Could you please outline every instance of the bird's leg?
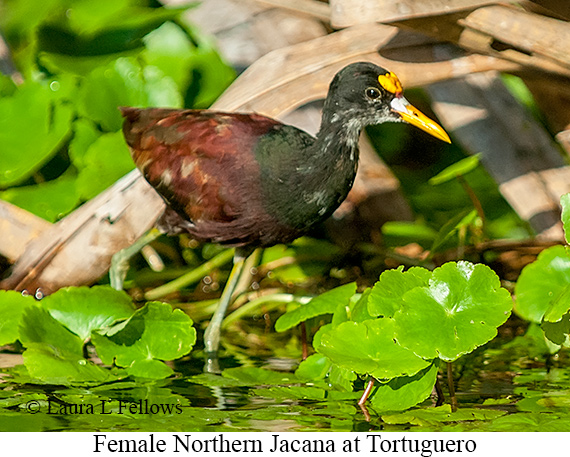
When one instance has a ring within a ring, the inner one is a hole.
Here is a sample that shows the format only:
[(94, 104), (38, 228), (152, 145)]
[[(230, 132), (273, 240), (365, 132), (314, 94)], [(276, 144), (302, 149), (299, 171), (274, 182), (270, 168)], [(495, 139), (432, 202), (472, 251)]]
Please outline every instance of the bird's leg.
[(117, 290), (123, 290), (123, 284), (129, 269), (129, 262), (130, 258), (137, 254), (142, 248), (160, 236), (162, 232), (156, 228), (152, 228), (132, 245), (120, 251), (113, 255), (109, 272), (110, 286)]
[(246, 259), (251, 252), (250, 250), (237, 248), (235, 252), (234, 257), (234, 264), (227, 282), (219, 302), (210, 322), (204, 334), (204, 342), (206, 358), (206, 363), (204, 368), (204, 372), (215, 373), (219, 372), (218, 357), (217, 358), (220, 340), (221, 326), (228, 307), (235, 292), (238, 288), (239, 281), (244, 271), (244, 266), (246, 263)]

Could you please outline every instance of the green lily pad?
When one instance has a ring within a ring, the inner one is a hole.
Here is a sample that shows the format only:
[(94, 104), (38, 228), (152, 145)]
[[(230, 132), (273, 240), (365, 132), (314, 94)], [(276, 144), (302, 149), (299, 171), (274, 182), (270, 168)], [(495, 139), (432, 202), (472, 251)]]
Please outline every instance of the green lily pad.
[(74, 135), (70, 142), (68, 150), (69, 157), (74, 166), (79, 170), (81, 170), (89, 166), (89, 164), (86, 158), (86, 154), (90, 146), (101, 136), (101, 132), (96, 127), (92, 121), (84, 118), (81, 118), (76, 120), (73, 124)]
[(104, 134), (97, 138), (88, 148), (83, 157), (83, 167), (79, 169), (79, 174), (77, 178), (77, 191), (83, 200), (87, 200), (92, 198), (111, 185), (135, 167), (124, 139), (122, 132)]
[(314, 298), (308, 303), (286, 313), (278, 318), (275, 324), (275, 328), (277, 332), (283, 332), (307, 320), (320, 315), (327, 314), (332, 314), (336, 311), (339, 304), (345, 304), (348, 306), (349, 301), (356, 291), (356, 283), (349, 283), (326, 292)]
[(161, 69), (163, 73), (171, 77), (177, 84), (181, 91), (187, 87), (192, 74), (192, 68), (193, 55), (195, 48), (188, 36), (182, 28), (171, 22), (166, 22), (160, 27), (151, 32), (143, 38), (145, 48), (142, 53), (147, 63)]
[(321, 336), (320, 344), (314, 348), (320, 353), (326, 356), (335, 364), (358, 373), (368, 374), (376, 378), (392, 378), (405, 375), (410, 376), (427, 367), (431, 362), (420, 358), (411, 351), (399, 345), (394, 339), (395, 323), (392, 319), (376, 319), (362, 322), (345, 322), (329, 330)]
[(357, 374), (353, 371), (333, 364), (326, 380), (330, 383), (331, 386), (338, 390), (346, 392), (352, 392), (354, 388), (353, 384), (358, 378)]
[(396, 338), (399, 343), (423, 358), (430, 359), (438, 357), (446, 361), (452, 361), (489, 341), (496, 336), (498, 326), (506, 321), (512, 308), (512, 301), (509, 292), (501, 287), (499, 278), (490, 268), (482, 264), (463, 262), (450, 262), (434, 270), (428, 287), (420, 287), (410, 290), (404, 295), (402, 308), (393, 316), (396, 322)]
[[(570, 283), (570, 254), (565, 246), (553, 246), (542, 251), (538, 256), (536, 261), (524, 267), (515, 286), (516, 301), (514, 311), (523, 318), (532, 322), (539, 323), (553, 302), (564, 290)], [(551, 310), (550, 319), (554, 319), (554, 315), (559, 315), (562, 301)]]
[(68, 384), (72, 382), (101, 382), (109, 379), (113, 376), (107, 371), (86, 360), (83, 356), (83, 341), (50, 315), (47, 311), (38, 306), (30, 306), (25, 310), (20, 328), (20, 340), (26, 349), (23, 355), (25, 365), (31, 377), (36, 381), (54, 384)]
[(331, 361), (323, 355), (316, 353), (318, 354), (313, 354), (301, 362), (295, 372), (296, 377), (304, 381), (324, 379), (331, 366)]
[(545, 313), (541, 325), (544, 332), (544, 336), (555, 345), (568, 347), (570, 344), (570, 284), (560, 291), (556, 297), (552, 301)]
[(92, 333), (92, 340), (102, 361), (107, 364), (115, 364), (120, 367), (126, 368), (129, 374), (149, 378), (163, 378), (173, 373), (170, 368), (158, 361), (165, 360), (173, 360), (189, 353), (196, 340), (196, 332), (192, 325), (192, 320), (180, 310), (172, 310), (171, 306), (165, 303), (155, 302), (148, 302), (144, 307), (136, 311), (132, 317), (124, 323), (117, 326), (119, 330), (112, 329), (105, 334), (98, 332)]
[(134, 106), (143, 107), (147, 106), (180, 107), (182, 103), (182, 99), (174, 82), (163, 74), (157, 67), (146, 71), (134, 58), (121, 57), (104, 67), (97, 67), (83, 80), (79, 92), (78, 107), (82, 115), (101, 124), (104, 129), (109, 132), (117, 132), (121, 127), (123, 121), (117, 106)]
[(428, 398), (432, 391), (436, 381), (438, 370), (438, 363), (433, 363), (412, 376), (403, 376), (394, 378), (387, 382), (380, 382), (373, 392), (371, 400), (372, 407), (379, 413), (391, 411), (402, 411), (412, 407)]
[(84, 341), (90, 337), (93, 330), (109, 326), (117, 320), (129, 318), (134, 312), (135, 308), (129, 295), (122, 291), (118, 291), (108, 286), (99, 286), (97, 287), (72, 287), (61, 289), (53, 294), (48, 296), (42, 300), (42, 306), (56, 319), (77, 335)]
[(0, 320), (0, 346), (15, 342), (19, 337), (19, 327), (21, 323), (24, 312), (30, 306), (36, 305), (36, 300), (31, 296), (24, 296), (22, 293), (14, 291), (0, 291), (0, 316), (2, 316)]
[(427, 286), (432, 273), (425, 268), (417, 267), (413, 267), (404, 272), (402, 266), (397, 269), (387, 270), (382, 273), (372, 289), (368, 301), (368, 310), (371, 316), (377, 317), (378, 316), (392, 318), (395, 312), (401, 308), (404, 294), (413, 288)]
[(23, 355), (25, 365), (30, 375), (35, 379), (50, 384), (67, 384), (77, 382), (104, 382), (113, 378), (110, 372), (86, 360), (81, 356), (63, 351), (61, 351), (49, 344), (41, 343), (28, 343), (28, 346)]
[(73, 110), (69, 105), (61, 103), (48, 85), (32, 82), (26, 82), (11, 96), (0, 98), (0, 154), (0, 188), (23, 182), (46, 163), (58, 150), (65, 138), (69, 135)]
[(65, 353), (77, 358), (83, 358), (83, 340), (73, 333), (49, 314), (49, 312), (38, 305), (34, 306), (28, 306), (24, 312), (19, 330), (20, 336), (20, 340), (25, 347), (29, 347), (31, 343), (44, 343), (58, 349), (60, 353)]
[(350, 320), (357, 322), (360, 322), (371, 319), (373, 316), (370, 315), (368, 308), (369, 298), (373, 288), (368, 288), (363, 291), (360, 297), (352, 306), (350, 313)]
[(80, 199), (76, 189), (76, 178), (66, 174), (54, 180), (39, 183), (35, 185), (14, 187), (0, 192), (0, 199), (7, 201), (36, 215), (51, 222), (54, 222), (72, 211), (78, 204)]

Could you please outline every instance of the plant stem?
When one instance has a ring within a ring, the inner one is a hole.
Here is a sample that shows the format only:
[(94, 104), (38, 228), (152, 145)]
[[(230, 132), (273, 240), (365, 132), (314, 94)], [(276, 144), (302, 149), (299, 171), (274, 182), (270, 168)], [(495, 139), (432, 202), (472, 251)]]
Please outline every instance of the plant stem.
[(436, 406), (441, 406), (445, 401), (445, 397), (439, 379), (439, 377), (436, 377), (435, 388), (435, 390), (437, 398), (436, 402)]
[(485, 225), (485, 214), (481, 203), (475, 192), (462, 175), (457, 175), (457, 179), (460, 184), (463, 188), (467, 194), (476, 210), (478, 215), (481, 219), (484, 227)]
[(306, 360), (308, 356), (307, 337), (306, 327), (305, 322), (301, 322), (300, 327), (301, 334), (302, 352), (302, 360)]
[(154, 300), (176, 291), (190, 284), (198, 282), (212, 270), (221, 266), (231, 261), (234, 254), (234, 249), (227, 249), (212, 258), (193, 270), (170, 282), (149, 291), (145, 293), (145, 300)]
[(451, 406), (452, 413), (453, 412), (457, 411), (458, 406), (457, 397), (456, 397), (454, 384), (453, 377), (452, 364), (451, 362), (447, 362), (447, 379), (450, 396)]
[(302, 304), (310, 301), (311, 297), (296, 296), (291, 294), (281, 293), (273, 293), (258, 297), (241, 306), (225, 318), (221, 328), (227, 327), (231, 323), (243, 316), (252, 312), (256, 308), (267, 303), (273, 303), (273, 306), (268, 306), (268, 310), (272, 309), (284, 303), (289, 303), (295, 301)]
[(366, 387), (361, 397), (358, 402), (359, 407), (360, 406), (364, 405), (368, 398), (371, 392), (374, 385), (375, 379), (371, 376)]

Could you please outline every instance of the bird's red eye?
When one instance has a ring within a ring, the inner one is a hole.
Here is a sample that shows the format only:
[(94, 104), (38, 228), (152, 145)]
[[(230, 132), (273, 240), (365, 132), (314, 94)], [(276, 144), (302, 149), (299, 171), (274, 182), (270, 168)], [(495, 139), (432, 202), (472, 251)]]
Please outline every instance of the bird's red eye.
[(365, 93), (368, 99), (374, 100), (380, 97), (380, 91), (377, 89), (373, 87), (370, 87), (366, 89)]

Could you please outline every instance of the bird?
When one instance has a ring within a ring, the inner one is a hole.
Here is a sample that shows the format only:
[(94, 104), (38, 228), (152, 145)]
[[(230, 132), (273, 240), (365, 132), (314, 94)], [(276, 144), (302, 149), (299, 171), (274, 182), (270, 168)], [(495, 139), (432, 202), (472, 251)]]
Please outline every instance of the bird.
[(219, 348), (221, 324), (247, 257), (255, 249), (293, 241), (330, 216), (347, 197), (356, 176), (359, 156), (358, 147), (360, 132), (368, 125), (390, 122), (407, 122), (446, 142), (452, 142), (444, 129), (409, 103), (403, 95), (402, 85), (394, 73), (369, 62), (357, 62), (343, 67), (333, 78), (323, 105), (320, 129), (315, 137), (297, 128), (258, 114), (185, 109), (121, 107), (124, 136), (134, 162), (144, 177), (166, 202), (166, 210), (157, 223), (158, 233), (175, 234), (186, 233), (196, 240), (235, 247), (234, 264), (216, 310), (204, 334), (205, 353), (214, 361)]

